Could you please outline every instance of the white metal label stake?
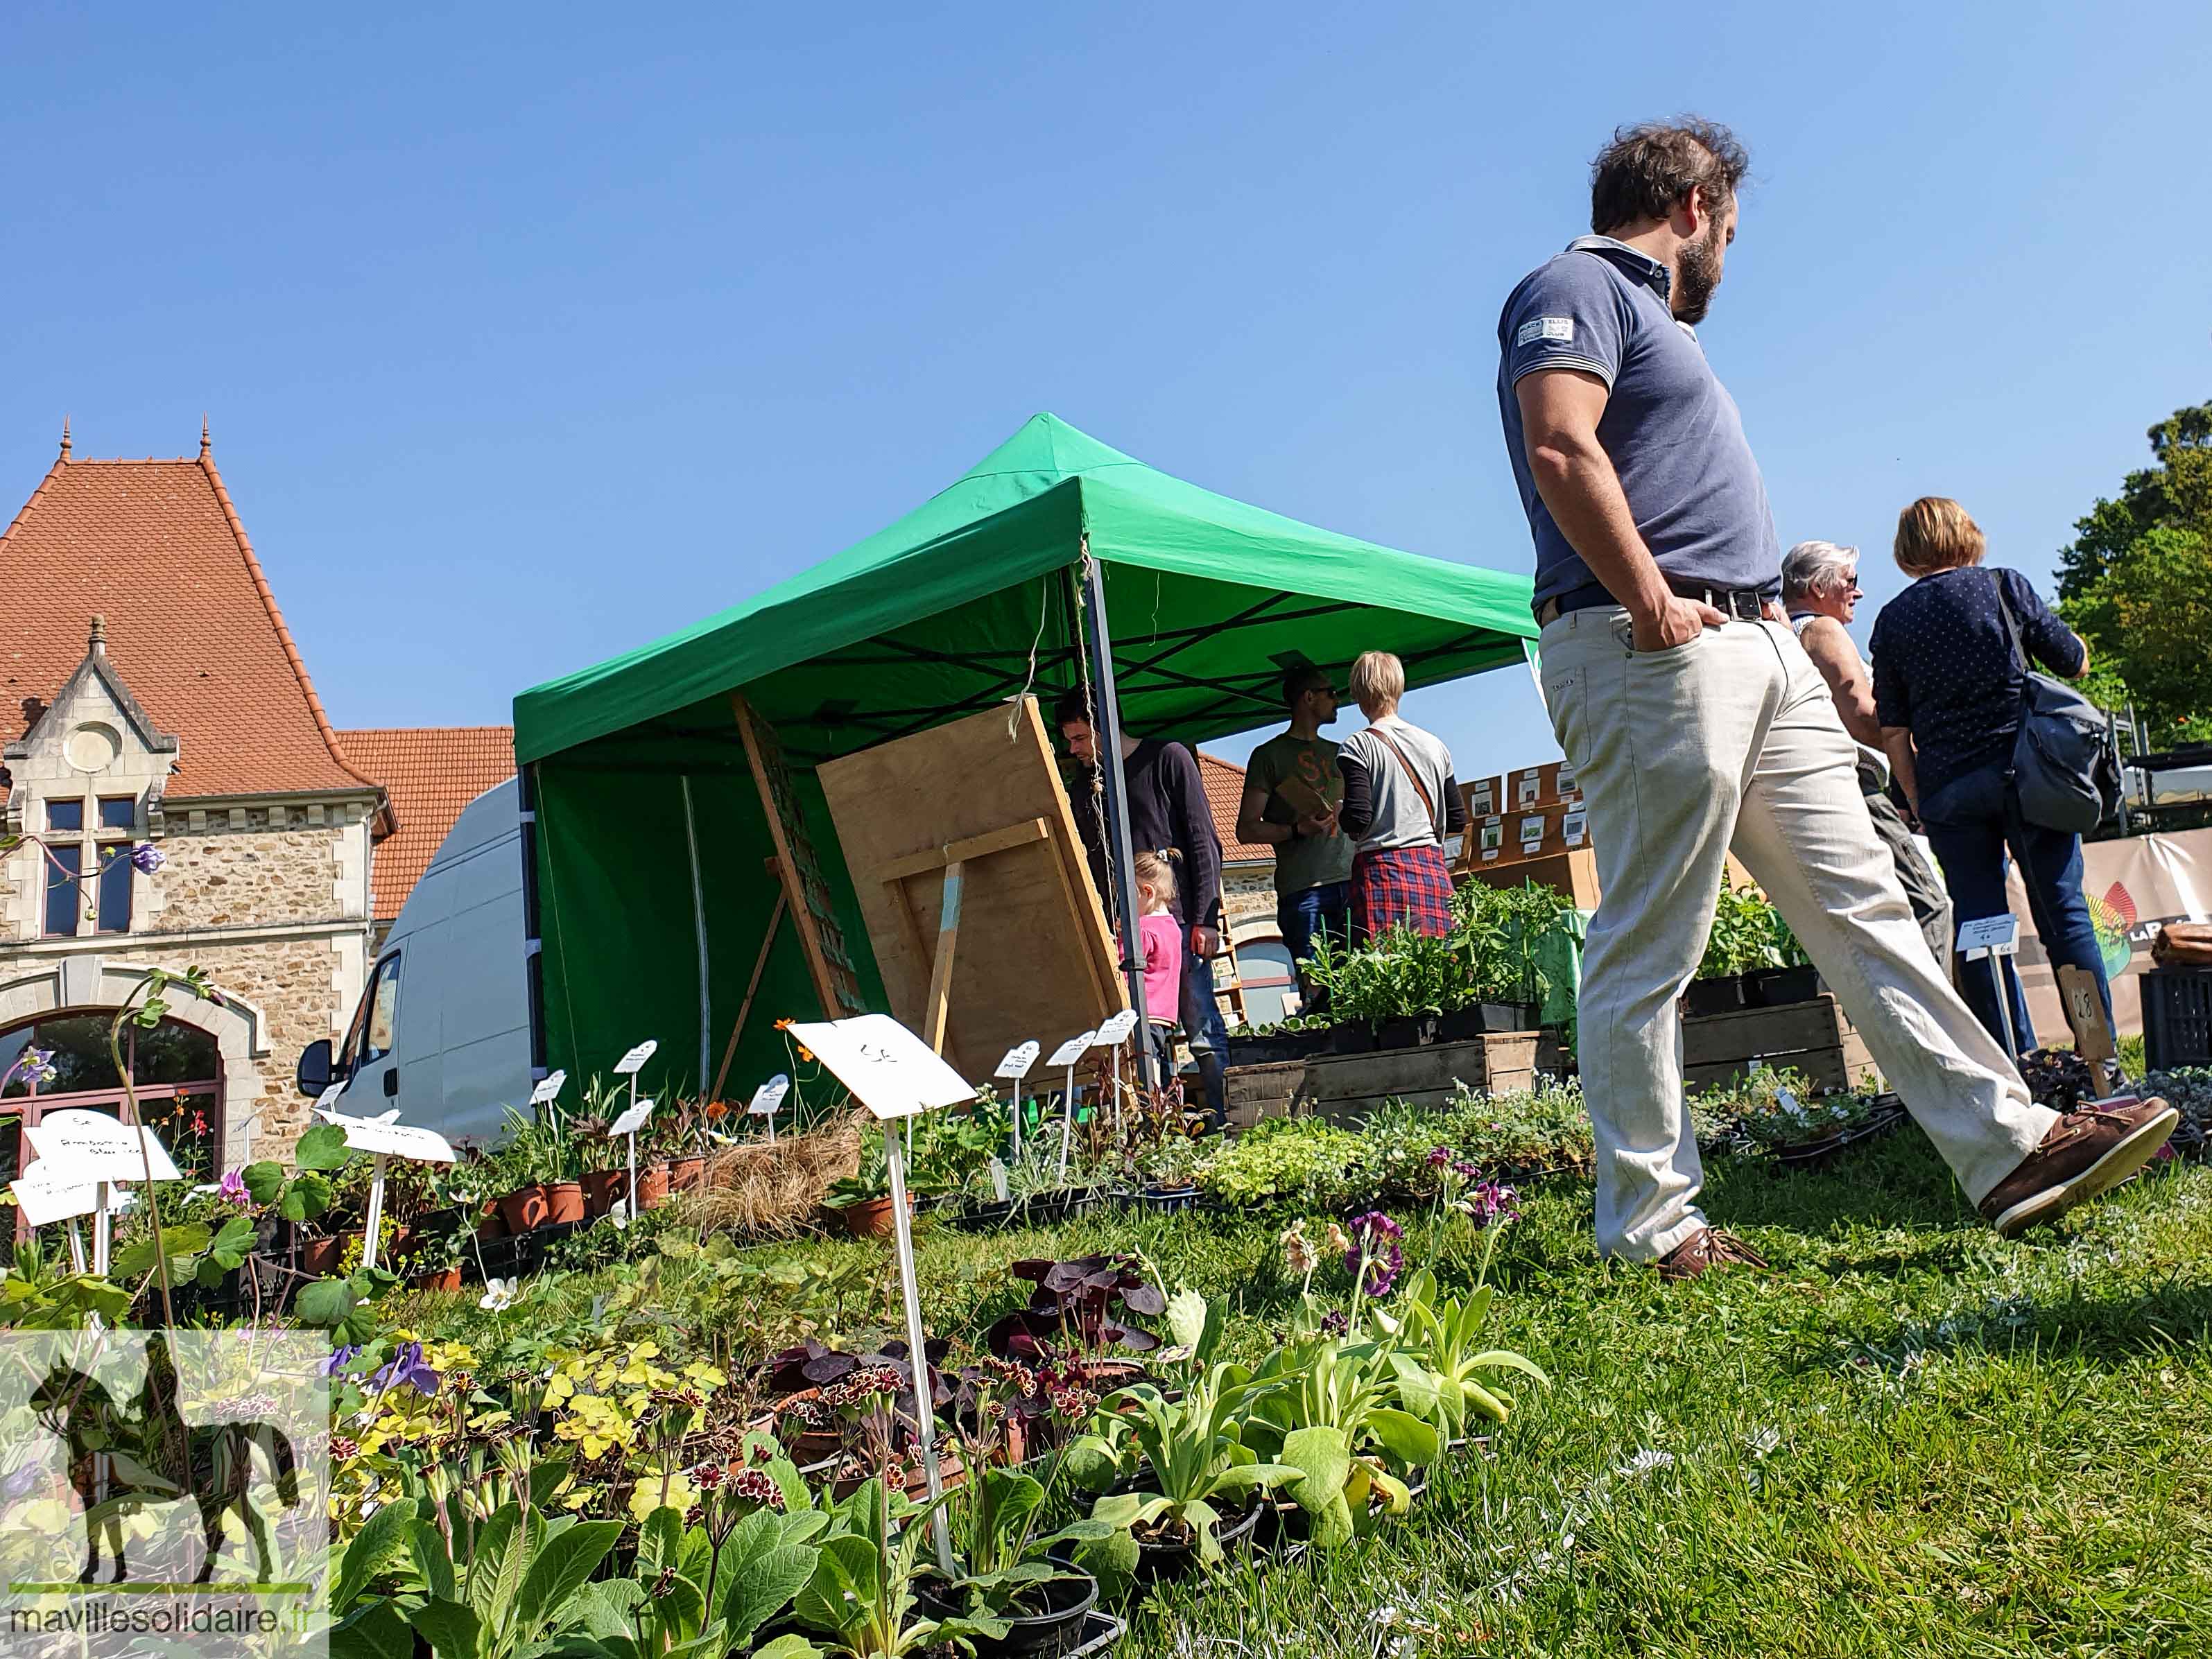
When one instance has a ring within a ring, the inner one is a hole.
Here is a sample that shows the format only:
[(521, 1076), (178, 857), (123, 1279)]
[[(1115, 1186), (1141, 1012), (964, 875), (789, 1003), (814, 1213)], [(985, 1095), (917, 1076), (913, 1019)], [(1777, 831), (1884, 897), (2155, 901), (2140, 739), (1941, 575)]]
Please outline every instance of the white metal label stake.
[(608, 1132), (610, 1138), (619, 1135), (627, 1139), (628, 1186), (625, 1196), (629, 1215), (640, 1214), (635, 1157), (635, 1136), (652, 1115), (656, 1103), (648, 1099), (633, 1103), (610, 1125)]
[(1111, 1073), (1109, 1086), (1113, 1104), (1113, 1119), (1117, 1138), (1121, 1127), (1122, 1113), (1120, 1090), (1120, 1069), (1121, 1047), (1135, 1027), (1138, 1017), (1134, 1009), (1125, 1009), (1112, 1015), (1097, 1028), (1093, 1046), (1109, 1048)]
[(1023, 1107), (1023, 1082), (1036, 1063), (1041, 1047), (1035, 1039), (1030, 1039), (1009, 1049), (994, 1073), (995, 1079), (1012, 1080), (1013, 1088), (1012, 1125), (1012, 1152), (1018, 1162), (1021, 1153)]
[(373, 1158), (371, 1182), (366, 1211), (362, 1267), (374, 1269), (377, 1264), (388, 1159), (396, 1156), (412, 1162), (453, 1164), (457, 1157), (446, 1138), (429, 1128), (399, 1124), (396, 1109), (370, 1119), (349, 1118), (326, 1109), (320, 1115), (343, 1127), (349, 1149), (369, 1152)]
[(767, 1120), (768, 1140), (772, 1146), (775, 1138), (775, 1115), (791, 1085), (788, 1074), (778, 1073), (760, 1085), (754, 1093), (747, 1109), (748, 1115), (763, 1117)]
[(2017, 1066), (2020, 1056), (2002, 959), (2017, 953), (2017, 918), (2008, 914), (1962, 922), (1959, 928), (1957, 947), (1961, 956), (1968, 960), (1986, 957), (2008, 1054)]
[(1074, 1086), (1074, 1066), (1092, 1045), (1097, 1034), (1095, 1030), (1084, 1032), (1061, 1044), (1050, 1057), (1048, 1063), (1054, 1068), (1066, 1067), (1063, 1127), (1058, 1166), (1058, 1178), (1064, 1182), (1068, 1159), (1075, 1106)]
[(933, 1504), (932, 1533), (939, 1565), (949, 1577), (955, 1572), (948, 1522), (939, 1502), (944, 1492), (935, 1446), (933, 1402), (914, 1256), (900, 1121), (974, 1098), (974, 1089), (920, 1037), (888, 1016), (872, 1014), (836, 1022), (793, 1025), (792, 1039), (805, 1045), (880, 1121), (884, 1136), (910, 1370), (915, 1395), (917, 1437)]

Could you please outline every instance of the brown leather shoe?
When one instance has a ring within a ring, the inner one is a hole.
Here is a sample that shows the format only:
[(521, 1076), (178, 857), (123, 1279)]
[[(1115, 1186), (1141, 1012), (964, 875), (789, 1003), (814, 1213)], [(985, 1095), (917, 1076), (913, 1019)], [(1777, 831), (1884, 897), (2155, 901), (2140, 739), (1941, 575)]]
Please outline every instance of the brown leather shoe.
[(2122, 1097), (2061, 1115), (2037, 1149), (1982, 1200), (1979, 1211), (2002, 1237), (2011, 1238), (2032, 1225), (2053, 1219), (2077, 1204), (2106, 1193), (2134, 1175), (2164, 1146), (2179, 1122), (2179, 1114), (2162, 1098), (2137, 1099)]
[(1693, 1279), (1711, 1270), (1746, 1267), (1765, 1270), (1770, 1264), (1737, 1237), (1721, 1230), (1709, 1226), (1696, 1233), (1656, 1262), (1660, 1279), (1672, 1283)]

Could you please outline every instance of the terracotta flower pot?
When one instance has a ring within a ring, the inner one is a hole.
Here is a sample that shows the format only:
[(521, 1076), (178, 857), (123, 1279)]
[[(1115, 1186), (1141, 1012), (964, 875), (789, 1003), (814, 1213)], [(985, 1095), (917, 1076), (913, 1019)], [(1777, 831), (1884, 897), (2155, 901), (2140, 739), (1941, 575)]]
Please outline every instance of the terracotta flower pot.
[(605, 1215), (625, 1193), (628, 1181), (627, 1169), (586, 1171), (581, 1180), (586, 1218), (592, 1218)]
[(344, 1240), (333, 1237), (305, 1240), (300, 1243), (298, 1253), (299, 1267), (303, 1272), (318, 1277), (336, 1273), (339, 1265)]
[(670, 1166), (665, 1161), (658, 1161), (641, 1167), (638, 1173), (638, 1200), (636, 1208), (640, 1211), (653, 1209), (666, 1200), (670, 1188)]
[(516, 1236), (526, 1235), (546, 1223), (549, 1212), (545, 1188), (540, 1184), (533, 1183), (514, 1190), (496, 1200), (498, 1212), (508, 1233)]
[(669, 1166), (669, 1179), (672, 1190), (680, 1192), (696, 1189), (703, 1184), (706, 1164), (704, 1155), (690, 1155), (672, 1160)]
[(585, 1218), (585, 1202), (583, 1188), (579, 1181), (563, 1181), (546, 1183), (544, 1187), (549, 1223), (555, 1224), (580, 1223)]
[(411, 1281), (412, 1285), (417, 1290), (451, 1292), (458, 1292), (461, 1286), (461, 1267), (458, 1264), (415, 1276)]
[(480, 1240), (497, 1239), (507, 1236), (507, 1224), (495, 1202), (486, 1207), (476, 1227), (476, 1236)]
[(877, 1198), (858, 1201), (842, 1207), (839, 1212), (849, 1234), (855, 1238), (890, 1238), (896, 1234), (896, 1222), (890, 1197), (887, 1194)]

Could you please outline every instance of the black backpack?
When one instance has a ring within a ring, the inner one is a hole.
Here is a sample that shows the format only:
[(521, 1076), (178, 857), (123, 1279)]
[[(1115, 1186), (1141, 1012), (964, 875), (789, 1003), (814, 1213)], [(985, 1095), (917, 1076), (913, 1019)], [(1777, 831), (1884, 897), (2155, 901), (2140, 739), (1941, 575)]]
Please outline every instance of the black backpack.
[(2018, 658), (2024, 681), (2021, 720), (2010, 765), (2022, 816), (2028, 823), (2053, 830), (2080, 835), (2092, 830), (2117, 808), (2120, 790), (2118, 769), (2106, 740), (2106, 715), (2076, 690), (2033, 668), (1998, 572), (1990, 570), (1991, 578), (2013, 653)]

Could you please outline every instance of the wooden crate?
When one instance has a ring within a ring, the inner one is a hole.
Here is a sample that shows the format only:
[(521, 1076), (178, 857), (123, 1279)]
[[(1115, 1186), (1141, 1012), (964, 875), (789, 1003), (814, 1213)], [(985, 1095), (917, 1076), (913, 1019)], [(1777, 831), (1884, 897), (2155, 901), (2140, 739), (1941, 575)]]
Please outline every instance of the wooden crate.
[(1462, 865), (1460, 875), (1496, 887), (1518, 890), (1526, 881), (1553, 888), (1566, 896), (1578, 909), (1595, 910), (1600, 894), (1594, 850), (1586, 848), (1568, 850), (1532, 859), (1510, 858), (1491, 863), (1476, 862)]
[(1534, 1082), (1540, 1034), (1531, 1031), (1487, 1035), (1468, 1041), (1354, 1054), (1322, 1054), (1302, 1060), (1230, 1068), (1227, 1073), (1231, 1121), (1243, 1127), (1264, 1116), (1315, 1114), (1337, 1122), (1357, 1123), (1389, 1099), (1430, 1106), (1447, 1103), (1461, 1084), (1478, 1091), (1526, 1089)]
[(1876, 1069), (1868, 1048), (1832, 994), (1824, 994), (1808, 1001), (1775, 1008), (1751, 1009), (1685, 1018), (1681, 1024), (1685, 1086), (1693, 1090), (1729, 1083), (1747, 1074), (1754, 1058), (1770, 1067), (1799, 1070), (1819, 1089), (1851, 1089), (1871, 1079)]

